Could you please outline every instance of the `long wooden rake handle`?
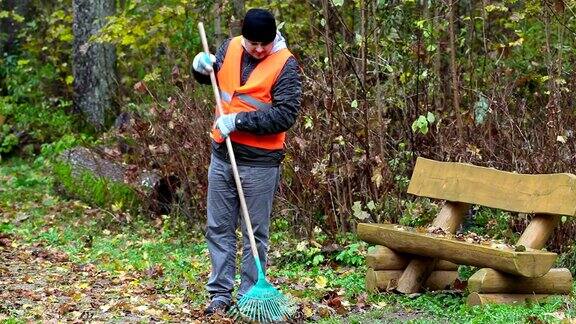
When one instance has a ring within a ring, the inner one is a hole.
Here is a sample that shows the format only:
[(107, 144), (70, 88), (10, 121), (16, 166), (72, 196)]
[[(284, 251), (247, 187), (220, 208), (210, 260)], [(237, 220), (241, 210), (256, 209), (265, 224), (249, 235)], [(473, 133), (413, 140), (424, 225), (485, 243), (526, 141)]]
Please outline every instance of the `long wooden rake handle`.
[[(244, 195), (234, 154), (230, 137), (228, 136), (225, 140), (233, 172), (234, 178), (240, 201), (242, 215), (243, 215), (249, 238), (252, 252), (256, 262), (256, 264), (261, 266), (260, 261), (249, 214)], [(214, 71), (211, 71), (210, 77), (213, 90), (218, 111), (220, 116), (224, 115), (224, 113), (221, 102), (220, 95)], [(198, 26), (204, 51), (206, 54), (210, 55), (209, 49), (203, 23), (199, 21)]]

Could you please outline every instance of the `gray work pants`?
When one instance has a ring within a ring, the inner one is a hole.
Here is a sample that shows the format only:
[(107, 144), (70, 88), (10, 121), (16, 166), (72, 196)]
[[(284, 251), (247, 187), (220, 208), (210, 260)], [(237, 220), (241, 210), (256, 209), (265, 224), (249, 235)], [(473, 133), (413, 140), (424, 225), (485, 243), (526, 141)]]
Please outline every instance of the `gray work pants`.
[[(241, 270), (241, 282), (238, 296), (245, 294), (255, 283), (257, 279), (257, 272), (243, 218), (241, 214), (239, 198), (230, 164), (212, 155), (208, 175), (207, 227), (206, 238), (211, 260), (212, 271), (207, 286), (211, 300), (220, 300), (230, 305), (236, 271), (236, 256), (237, 246), (236, 229), (241, 218), (243, 242)], [(268, 245), (270, 218), (274, 195), (277, 189), (280, 177), (279, 167), (238, 166), (241, 181), (255, 237), (256, 243), (262, 266), (266, 266), (266, 256)]]

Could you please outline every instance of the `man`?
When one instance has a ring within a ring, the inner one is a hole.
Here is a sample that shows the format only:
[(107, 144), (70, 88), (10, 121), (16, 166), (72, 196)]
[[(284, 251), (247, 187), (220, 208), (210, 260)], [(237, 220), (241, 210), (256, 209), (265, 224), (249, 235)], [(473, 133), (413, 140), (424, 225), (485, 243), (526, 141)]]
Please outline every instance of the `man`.
[(221, 116), (216, 112), (217, 119), (213, 126), (211, 147), (212, 153), (208, 176), (207, 224), (206, 237), (211, 259), (212, 271), (207, 286), (211, 301), (204, 313), (211, 314), (217, 311), (227, 311), (231, 305), (236, 265), (236, 229), (240, 221), (242, 225), (243, 241), (243, 250), (241, 266), (241, 282), (237, 298), (241, 298), (257, 281), (257, 271), (250, 247), (244, 222), (241, 218), (239, 200), (225, 142), (225, 137), (230, 136), (254, 232), (256, 244), (262, 265), (266, 266), (270, 219), (274, 195), (280, 179), (280, 164), (284, 157), (284, 146), (285, 132), (295, 123), (301, 104), (301, 83), (299, 67), (295, 59), (287, 48), (283, 36), (277, 31), (274, 17), (269, 11), (262, 9), (251, 9), (246, 13), (242, 27), (242, 35), (225, 41), (217, 51), (215, 56), (201, 53), (195, 56), (192, 66), (195, 79), (202, 84), (210, 84), (209, 72), (215, 71), (225, 114)]

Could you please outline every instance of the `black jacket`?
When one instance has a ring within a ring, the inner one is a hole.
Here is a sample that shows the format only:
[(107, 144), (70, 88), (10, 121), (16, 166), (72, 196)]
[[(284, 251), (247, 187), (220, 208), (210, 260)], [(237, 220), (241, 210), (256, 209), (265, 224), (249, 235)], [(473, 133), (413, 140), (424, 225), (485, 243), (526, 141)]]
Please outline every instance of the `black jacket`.
[[(300, 69), (295, 58), (291, 57), (287, 61), (275, 83), (272, 88), (272, 109), (238, 113), (236, 120), (237, 130), (258, 134), (272, 134), (286, 131), (294, 125), (300, 109), (301, 101), (301, 82)], [(234, 152), (238, 165), (278, 166), (284, 157), (284, 150), (269, 150), (233, 143)], [(241, 85), (245, 84), (249, 76), (260, 61), (245, 52), (242, 56), (241, 73)], [(215, 73), (222, 65), (231, 39), (227, 39), (219, 48), (216, 53)], [(228, 154), (225, 143), (219, 144), (212, 140), (212, 152), (219, 158), (229, 162)], [(204, 84), (210, 84), (210, 77), (191, 70), (197, 82)]]

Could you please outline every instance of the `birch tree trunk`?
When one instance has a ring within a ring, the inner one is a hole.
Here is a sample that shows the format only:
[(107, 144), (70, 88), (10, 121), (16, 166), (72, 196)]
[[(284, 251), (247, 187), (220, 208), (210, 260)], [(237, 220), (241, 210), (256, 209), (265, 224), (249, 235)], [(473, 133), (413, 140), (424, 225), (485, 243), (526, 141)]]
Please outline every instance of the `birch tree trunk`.
[(73, 47), (73, 64), (72, 68), (74, 79), (74, 102), (75, 108), (83, 113), (88, 123), (98, 130), (102, 130), (109, 120), (113, 119), (114, 105), (113, 99), (116, 89), (115, 64), (116, 60), (115, 47), (110, 44), (102, 44), (89, 42), (90, 37), (98, 32), (106, 22), (106, 17), (114, 14), (115, 8), (115, 0), (73, 0), (73, 32), (74, 36)]

